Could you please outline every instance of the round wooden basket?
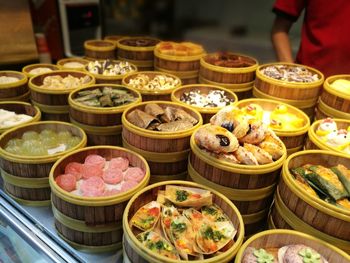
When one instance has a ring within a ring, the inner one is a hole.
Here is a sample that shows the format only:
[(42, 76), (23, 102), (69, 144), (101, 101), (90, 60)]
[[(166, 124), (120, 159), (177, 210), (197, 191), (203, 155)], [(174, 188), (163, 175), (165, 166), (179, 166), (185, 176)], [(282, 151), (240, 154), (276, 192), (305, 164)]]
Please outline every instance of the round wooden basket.
[(150, 78), (152, 79), (156, 77), (158, 75), (164, 75), (171, 78), (179, 80), (179, 84), (175, 87), (171, 89), (161, 90), (151, 90), (139, 89), (133, 88), (133, 89), (138, 91), (142, 96), (142, 100), (145, 101), (159, 100), (166, 101), (170, 101), (171, 99), (171, 94), (173, 90), (181, 86), (181, 82), (180, 78), (174, 75), (158, 71), (141, 71), (143, 72), (138, 72), (132, 73), (127, 76), (123, 78), (122, 84), (127, 86), (127, 87), (131, 88), (129, 84), (130, 80), (136, 77), (140, 74), (146, 75)]
[(24, 73), (16, 71), (0, 71), (0, 78), (1, 76), (10, 77), (14, 77), (19, 79), (18, 81), (11, 83), (6, 83), (0, 84), (0, 101), (11, 101), (24, 100), (25, 98), (28, 94), (28, 84), (27, 86), (28, 79), (26, 75)]
[(274, 230), (270, 230), (259, 233), (253, 236), (246, 241), (241, 247), (235, 258), (235, 263), (241, 263), (244, 256), (245, 251), (248, 247), (261, 248), (278, 248), (289, 245), (296, 244), (302, 244), (312, 248), (320, 253), (329, 262), (334, 262), (345, 263), (350, 261), (350, 256), (343, 251), (332, 245), (314, 237), (301, 232), (291, 230), (279, 229)]
[[(138, 71), (138, 69), (136, 66), (136, 65), (129, 63), (130, 65), (133, 69), (133, 71), (129, 73), (121, 75), (110, 76), (106, 75), (92, 73), (87, 70), (87, 65), (84, 69), (85, 72), (89, 72), (89, 74), (93, 75), (96, 80), (96, 83), (99, 84), (122, 84), (122, 79), (131, 74)], [(112, 62), (116, 63), (121, 62), (120, 60), (113, 60)]]
[(139, 263), (149, 262), (156, 263), (176, 263), (180, 261), (167, 258), (159, 255), (154, 252), (147, 249), (137, 240), (129, 225), (129, 221), (134, 213), (141, 207), (151, 201), (156, 199), (156, 197), (158, 190), (164, 190), (166, 185), (175, 185), (189, 187), (195, 187), (205, 189), (211, 191), (213, 195), (213, 202), (219, 206), (228, 216), (237, 230), (237, 233), (233, 245), (224, 252), (220, 253), (214, 257), (199, 261), (205, 263), (215, 263), (230, 262), (236, 254), (243, 241), (244, 229), (242, 218), (237, 208), (227, 198), (217, 191), (202, 185), (191, 182), (181, 181), (168, 181), (151, 185), (142, 190), (132, 197), (124, 211), (123, 218), (123, 228), (124, 232), (123, 245), (125, 254), (130, 262)]
[(233, 52), (228, 52), (229, 55), (236, 55), (242, 57), (249, 60), (255, 64), (251, 66), (235, 68), (233, 67), (226, 67), (218, 66), (211, 64), (207, 61), (208, 58), (216, 55), (217, 53), (208, 54), (200, 59), (200, 74), (202, 78), (210, 81), (227, 84), (237, 84), (248, 83), (254, 81), (255, 77), (255, 72), (258, 66), (258, 61), (254, 58), (239, 54), (231, 53)]
[[(83, 130), (71, 124), (63, 122), (47, 121), (27, 124), (9, 130), (2, 134), (0, 137), (1, 174), (4, 182), (4, 189), (12, 198), (21, 204), (35, 206), (48, 206), (50, 202), (49, 172), (54, 162), (64, 155), (77, 149), (82, 148), (86, 145), (86, 135)], [(51, 129), (57, 132), (62, 131), (70, 131), (74, 136), (78, 136), (82, 139), (79, 144), (69, 150), (51, 155), (41, 156), (29, 156), (17, 155), (10, 153), (5, 150), (5, 146), (10, 139), (14, 138), (18, 138), (22, 136), (25, 131), (35, 131), (39, 132), (45, 129)]]
[(122, 85), (110, 84), (107, 87), (116, 88), (121, 88), (130, 91), (135, 96), (136, 100), (133, 102), (122, 106), (101, 108), (84, 105), (74, 100), (79, 92), (86, 90), (93, 90), (97, 88), (102, 88), (106, 86), (105, 84), (98, 84), (78, 89), (70, 93), (68, 98), (70, 118), (71, 122), (81, 128), (86, 132), (88, 139), (88, 145), (109, 145), (122, 146), (121, 131), (122, 131), (121, 122), (122, 112), (127, 108), (141, 102), (141, 95), (138, 91), (130, 89)]
[(343, 112), (331, 107), (324, 103), (322, 99), (320, 98), (318, 102), (316, 110), (315, 117), (316, 120), (323, 119), (328, 117), (342, 119), (350, 120), (350, 111), (346, 112)]
[(86, 57), (94, 59), (115, 59), (115, 53), (116, 45), (113, 41), (103, 40), (88, 40), (84, 42), (85, 54)]
[(255, 87), (253, 87), (253, 97), (258, 98), (264, 99), (268, 99), (282, 102), (288, 104), (297, 108), (301, 110), (312, 120), (314, 115), (315, 107), (317, 103), (318, 99), (318, 97), (312, 99), (306, 100), (294, 100), (284, 99), (272, 96), (269, 95), (262, 92), (258, 89)]
[[(292, 63), (278, 62), (276, 63), (265, 64), (258, 67), (256, 71), (255, 87), (263, 93), (272, 96), (283, 99), (296, 100), (309, 100), (314, 99), (318, 97), (323, 84), (324, 78), (323, 74), (319, 71), (313, 68), (306, 66)], [(268, 77), (262, 73), (261, 74), (261, 69), (270, 66), (274, 66), (279, 65), (300, 66), (306, 68), (313, 73), (319, 75), (319, 80), (309, 83), (303, 83), (289, 82), (278, 80)]]
[(290, 154), (290, 150), (295, 151), (299, 150), (303, 148), (306, 136), (310, 126), (310, 119), (305, 113), (298, 109), (290, 105), (272, 100), (262, 99), (248, 99), (237, 102), (236, 105), (239, 109), (240, 108), (244, 107), (250, 104), (256, 104), (261, 106), (264, 110), (271, 111), (278, 105), (283, 105), (287, 107), (289, 112), (293, 114), (298, 117), (303, 119), (304, 123), (303, 127), (297, 129), (291, 130), (286, 130), (272, 129), (276, 134), (284, 143), (287, 149), (287, 153)]
[[(135, 64), (140, 71), (153, 70), (154, 56), (154, 52), (155, 46), (160, 40), (155, 38), (147, 37), (126, 37), (120, 39), (117, 41), (118, 55), (118, 59), (124, 60), (129, 62)], [(150, 46), (144, 46), (140, 47), (127, 45), (125, 42), (131, 40), (151, 40), (155, 42), (155, 44)]]
[[(176, 180), (185, 179), (187, 174), (187, 161), (190, 150), (190, 137), (195, 129), (202, 125), (202, 118), (199, 112), (187, 106), (172, 102), (156, 101), (144, 102), (134, 106), (132, 106), (125, 110), (122, 116), (122, 123), (123, 127), (122, 134), (123, 146), (136, 152), (143, 156), (147, 161), (150, 167), (151, 173), (151, 183), (168, 180)], [(161, 132), (143, 129), (134, 125), (128, 121), (127, 117), (130, 112), (136, 109), (142, 110), (149, 103), (155, 103), (164, 108), (170, 106), (180, 108), (184, 110), (198, 120), (198, 123), (190, 129), (174, 132)]]
[[(235, 164), (220, 160), (202, 151), (195, 143), (193, 134), (191, 138), (191, 152), (188, 165), (188, 172), (190, 179), (196, 182), (210, 187), (220, 192), (233, 201), (243, 216), (247, 218), (264, 218), (271, 203), (277, 182), (279, 178), (280, 171), (287, 154), (285, 146), (283, 156), (278, 160), (273, 163), (264, 165), (247, 165)], [(255, 230), (254, 225), (249, 228), (250, 235)], [(253, 221), (247, 220), (247, 228)], [(256, 215), (258, 213), (260, 217)]]
[(230, 90), (236, 94), (239, 100), (250, 98), (252, 97), (252, 92), (254, 84), (254, 81), (245, 83), (237, 84), (232, 84), (222, 83), (206, 80), (208, 79), (204, 79), (200, 74), (198, 78), (199, 83), (213, 85), (222, 87)]
[(107, 35), (109, 36), (105, 36), (104, 39), (105, 40), (111, 41), (114, 42), (116, 46), (115, 51), (115, 58), (118, 58), (118, 50), (117, 43), (119, 39), (127, 37), (128, 36), (122, 35)]
[[(318, 120), (313, 123), (310, 127), (308, 132), (308, 136), (305, 145), (305, 149), (307, 150), (318, 149), (330, 151), (335, 152), (337, 152), (343, 155), (343, 156), (350, 157), (350, 154), (346, 154), (346, 153), (327, 144), (323, 141), (316, 135), (316, 131), (322, 120)], [(350, 120), (338, 119), (334, 119), (334, 120), (337, 124), (338, 129), (347, 129), (350, 125)]]
[(32, 70), (38, 68), (48, 68), (54, 71), (60, 70), (60, 67), (56, 65), (52, 64), (38, 63), (39, 64), (34, 64), (28, 65), (24, 67), (23, 66), (22, 72), (26, 74), (28, 78), (30, 78), (37, 75), (39, 74), (33, 74), (29, 72)]
[[(350, 75), (336, 75), (327, 78), (324, 83), (322, 92), (320, 96), (320, 97), (324, 104), (333, 109), (340, 112), (347, 113), (350, 115), (350, 95), (339, 91), (334, 89), (331, 85), (335, 80), (342, 79), (350, 80)], [(335, 116), (338, 117), (340, 116)]]
[(224, 107), (200, 107), (192, 105), (190, 105), (186, 103), (181, 101), (181, 97), (185, 92), (189, 92), (193, 90), (200, 90), (202, 94), (207, 94), (212, 90), (217, 90), (224, 91), (225, 96), (233, 100), (232, 104), (235, 104), (238, 100), (236, 94), (229, 90), (221, 87), (219, 86), (210, 85), (206, 84), (194, 84), (190, 85), (185, 85), (178, 88), (174, 90), (173, 91), (171, 95), (171, 100), (174, 102), (179, 103), (183, 105), (187, 105), (201, 113), (203, 119), (203, 123), (209, 123), (211, 117), (216, 114), (219, 110), (223, 108)]
[(328, 203), (316, 197), (309, 195), (305, 190), (298, 186), (289, 170), (306, 164), (319, 164), (328, 167), (334, 166), (342, 164), (349, 168), (350, 166), (350, 158), (338, 153), (328, 151), (315, 150), (311, 151), (304, 151), (291, 155), (284, 164), (282, 174), (282, 178), (279, 183), (275, 198), (275, 205), (272, 214), (273, 221), (277, 227), (284, 227), (283, 222), (294, 229), (314, 236), (324, 240), (350, 253), (350, 211)]
[[(14, 112), (17, 114), (24, 114), (28, 115), (32, 117), (32, 119), (26, 122), (21, 124), (21, 125), (25, 124), (39, 121), (41, 117), (41, 113), (39, 108), (30, 104), (30, 103), (25, 102), (10, 101), (6, 102), (0, 102), (0, 109), (2, 109)], [(8, 128), (2, 128), (4, 129), (0, 129), (0, 134), (10, 129)], [(13, 128), (15, 127), (10, 127)]]
[[(51, 203), (54, 216), (56, 228), (61, 237), (74, 247), (80, 250), (96, 253), (116, 250), (121, 247), (122, 237), (123, 233), (122, 226), (122, 216), (127, 203), (131, 197), (148, 185), (150, 174), (148, 165), (143, 157), (129, 150), (120, 147), (108, 146), (95, 146), (74, 151), (62, 157), (55, 163), (50, 172), (49, 181), (52, 193)], [(86, 157), (91, 154), (96, 154), (100, 155), (108, 160), (115, 157), (121, 157), (128, 158), (131, 166), (135, 166), (139, 167), (145, 171), (145, 175), (142, 181), (134, 188), (122, 193), (113, 196), (93, 197), (87, 197), (75, 195), (68, 192), (59, 187), (55, 182), (55, 178), (59, 175), (63, 174), (65, 168), (68, 163), (73, 162), (83, 163)]]
[(31, 78), (29, 82), (29, 86), (31, 91), (31, 95), (32, 103), (40, 108), (44, 120), (56, 120), (69, 121), (69, 112), (68, 97), (69, 93), (76, 88), (64, 89), (49, 89), (41, 87), (42, 84), (45, 77), (59, 75), (63, 77), (67, 77), (69, 75), (80, 78), (80, 77), (89, 76), (91, 80), (82, 87), (90, 85), (95, 84), (95, 78), (91, 74), (84, 72), (74, 71), (60, 70), (58, 71), (50, 72), (37, 75)]
[(197, 70), (191, 71), (180, 71), (168, 70), (155, 66), (154, 67), (155, 71), (157, 71), (169, 74), (174, 75), (180, 78), (183, 85), (192, 84), (194, 84), (198, 83), (198, 72)]
[[(77, 57), (75, 58), (65, 58), (57, 61), (57, 65), (63, 70), (71, 70), (84, 71), (85, 66), (88, 64), (89, 62), (90, 61), (82, 58)], [(64, 64), (72, 62), (76, 62), (80, 63), (84, 66), (80, 67), (68, 67)]]

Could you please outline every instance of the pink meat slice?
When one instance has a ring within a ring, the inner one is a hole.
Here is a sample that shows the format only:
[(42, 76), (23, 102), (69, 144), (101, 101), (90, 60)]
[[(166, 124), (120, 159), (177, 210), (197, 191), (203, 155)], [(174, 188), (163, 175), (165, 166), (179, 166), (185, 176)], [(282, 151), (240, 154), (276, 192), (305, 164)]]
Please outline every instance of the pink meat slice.
[(94, 176), (82, 181), (80, 189), (81, 191), (83, 196), (92, 197), (102, 196), (104, 193), (105, 185), (103, 179), (100, 177)]
[(138, 182), (130, 180), (128, 181), (124, 181), (122, 184), (120, 192), (121, 190), (121, 192), (125, 192), (137, 186), (138, 184)]
[(131, 167), (126, 170), (124, 178), (125, 181), (134, 181), (139, 182), (143, 179), (145, 174), (143, 170), (141, 168), (137, 167)]
[(55, 180), (58, 186), (59, 186), (64, 190), (70, 192), (76, 189), (76, 184), (77, 180), (75, 175), (71, 174), (63, 174), (56, 177)]
[(108, 169), (103, 172), (103, 176), (102, 177), (105, 183), (110, 184), (116, 184), (120, 183), (123, 179), (123, 173), (121, 169), (117, 168), (112, 169), (114, 168), (109, 167)]
[(115, 195), (121, 193), (121, 191), (116, 189), (109, 189), (111, 190), (106, 190), (104, 191), (103, 196), (110, 196)]
[(68, 163), (65, 168), (65, 174), (72, 174), (76, 176), (77, 180), (81, 179), (82, 175), (83, 164), (76, 162), (70, 162), (72, 163)]
[(118, 158), (112, 158), (109, 163), (109, 167), (112, 168), (117, 168), (123, 170), (121, 171), (126, 171), (124, 170), (128, 169), (129, 165), (129, 160), (126, 158), (120, 157), (116, 157)]
[(85, 160), (84, 164), (95, 165), (100, 167), (100, 169), (103, 169), (105, 165), (106, 161), (106, 159), (99, 155), (95, 154), (90, 154), (92, 155), (88, 155), (85, 159)]
[(82, 169), (82, 177), (85, 179), (87, 179), (91, 177), (102, 177), (103, 173), (103, 171), (99, 164), (83, 164)]

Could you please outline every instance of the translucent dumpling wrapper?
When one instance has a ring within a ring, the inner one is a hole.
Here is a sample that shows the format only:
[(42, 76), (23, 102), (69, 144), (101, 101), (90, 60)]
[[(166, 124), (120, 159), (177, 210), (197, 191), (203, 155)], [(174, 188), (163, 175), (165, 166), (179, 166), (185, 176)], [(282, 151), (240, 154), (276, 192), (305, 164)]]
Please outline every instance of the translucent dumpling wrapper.
[(212, 203), (212, 195), (210, 191), (197, 188), (184, 187), (178, 186), (167, 185), (166, 188), (165, 193), (165, 197), (174, 204), (181, 207), (200, 207), (213, 204)]
[(139, 210), (135, 213), (130, 222), (131, 226), (134, 226), (139, 229), (143, 231), (146, 231), (151, 229), (154, 228), (158, 221), (160, 217), (160, 205), (157, 201), (153, 201), (137, 209)]

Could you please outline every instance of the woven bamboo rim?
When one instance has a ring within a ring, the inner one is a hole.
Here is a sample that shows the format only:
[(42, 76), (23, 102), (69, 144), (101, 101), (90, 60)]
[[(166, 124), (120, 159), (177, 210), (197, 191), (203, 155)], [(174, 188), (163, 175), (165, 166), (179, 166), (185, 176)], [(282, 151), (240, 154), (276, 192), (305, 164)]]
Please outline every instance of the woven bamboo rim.
[(184, 160), (188, 158), (188, 153), (189, 155), (190, 149), (178, 152), (164, 152), (166, 153), (151, 152), (140, 149), (128, 143), (123, 136), (122, 140), (123, 146), (124, 147), (133, 151), (136, 152), (144, 157), (147, 161), (161, 163), (165, 163), (176, 162)]
[[(70, 153), (65, 155), (61, 158), (52, 166), (49, 177), (49, 181), (51, 190), (57, 197), (66, 201), (77, 205), (88, 206), (106, 206), (111, 205), (129, 200), (131, 196), (132, 196), (147, 185), (150, 178), (150, 172), (149, 167), (145, 159), (140, 155), (130, 150), (115, 146), (92, 146), (70, 152)], [(60, 164), (64, 159), (75, 154), (94, 149), (111, 149), (128, 152), (129, 153), (135, 155), (142, 160), (146, 168), (145, 175), (142, 181), (134, 188), (127, 191), (114, 196), (98, 197), (88, 197), (78, 196), (65, 191), (58, 186), (57, 185), (54, 178), (54, 171)]]
[(154, 56), (155, 56), (161, 59), (173, 61), (180, 62), (188, 62), (200, 60), (205, 54), (205, 52), (204, 52), (201, 54), (189, 56), (180, 56), (168, 55), (160, 53), (158, 49), (157, 50), (159, 44), (158, 43), (155, 47), (154, 52)]
[(43, 113), (60, 114), (68, 114), (69, 112), (69, 105), (47, 105), (39, 103), (33, 100), (32, 101), (33, 105), (34, 105), (39, 108)]
[(289, 164), (291, 160), (297, 157), (310, 154), (320, 155), (321, 154), (330, 155), (345, 158), (349, 158), (343, 154), (329, 151), (321, 150), (306, 150), (299, 152), (295, 153), (288, 157), (283, 166), (282, 171), (282, 178), (286, 184), (293, 192), (299, 198), (303, 200), (313, 207), (328, 215), (332, 216), (345, 221), (350, 222), (350, 211), (345, 209), (339, 208), (336, 206), (328, 203), (322, 200), (317, 197), (312, 196), (307, 193), (306, 190), (299, 187), (292, 178), (292, 176), (289, 171)]
[(320, 110), (326, 115), (332, 116), (336, 118), (345, 119), (350, 120), (350, 113), (343, 112), (333, 108), (324, 103), (320, 98), (318, 102), (318, 109)]
[(331, 87), (331, 83), (338, 79), (348, 79), (349, 81), (350, 75), (350, 74), (343, 74), (341, 75), (336, 75), (328, 77), (325, 81), (323, 86), (325, 90), (333, 95), (334, 95), (347, 100), (350, 100), (350, 94), (343, 93)]
[(182, 94), (182, 91), (188, 89), (192, 90), (195, 89), (201, 89), (201, 87), (205, 87), (212, 90), (217, 90), (224, 91), (230, 98), (234, 100), (235, 101), (230, 104), (234, 104), (237, 103), (238, 99), (236, 94), (232, 91), (222, 87), (214, 85), (204, 84), (192, 84), (188, 85), (184, 85), (173, 90), (171, 94), (171, 100), (174, 102), (179, 103), (183, 105), (188, 105), (193, 108), (197, 110), (201, 113), (210, 114), (214, 114), (218, 112), (219, 110), (223, 108), (224, 107), (201, 107), (193, 105), (190, 105), (184, 102), (183, 102), (179, 99), (179, 95)]
[(0, 71), (0, 76), (4, 75), (5, 74), (10, 74), (19, 76), (21, 78), (17, 81), (12, 83), (0, 83), (0, 89), (4, 89), (17, 87), (23, 85), (27, 83), (28, 79), (28, 77), (24, 73), (17, 71), (13, 71), (7, 70), (5, 71)]
[(234, 84), (226, 83), (215, 82), (207, 79), (203, 77), (199, 74), (199, 82), (205, 84), (210, 84), (219, 86), (223, 87), (227, 89), (233, 90), (236, 92), (242, 92), (247, 91), (252, 89), (254, 85), (254, 81), (251, 82)]
[(268, 218), (268, 227), (270, 230), (274, 229), (278, 229), (277, 228), (275, 224), (271, 215), (269, 215)]
[[(84, 67), (84, 72), (91, 74), (96, 80), (116, 80), (116, 81), (120, 80), (120, 81), (125, 77), (133, 73), (138, 71), (138, 70), (137, 66), (131, 63), (128, 64), (133, 68), (133, 71), (122, 75), (109, 76), (105, 75), (92, 73), (87, 70), (87, 66)], [(115, 63), (122, 62), (122, 60), (112, 60), (112, 63)], [(103, 60), (97, 60), (100, 61), (105, 61)], [(106, 84), (105, 85), (106, 87)]]
[[(345, 258), (345, 259), (350, 260), (350, 256), (343, 251), (336, 247), (324, 241), (307, 234), (300, 232), (292, 230), (282, 229), (275, 229), (273, 230), (267, 230), (254, 235), (247, 240), (241, 247), (235, 259), (235, 263), (239, 263), (243, 261), (242, 260), (245, 250), (249, 247), (252, 242), (258, 239), (263, 238), (268, 235), (292, 235), (300, 237), (301, 239), (305, 239), (317, 242), (326, 247), (334, 251), (338, 254)], [(283, 237), (279, 240), (283, 241)]]
[[(84, 48), (89, 50), (96, 51), (114, 51), (116, 47), (116, 46), (115, 42), (107, 40), (88, 40), (84, 42)], [(108, 44), (108, 46), (95, 46), (97, 45), (93, 44), (98, 42)]]
[(287, 156), (288, 156), (303, 149), (304, 145), (299, 146), (294, 148), (287, 148)]
[[(319, 125), (323, 120), (318, 120), (314, 122), (309, 129), (308, 134), (309, 140), (316, 145), (319, 149), (323, 150), (327, 150), (332, 152), (336, 152), (340, 154), (341, 154), (342, 157), (350, 158), (350, 154), (348, 154), (342, 151), (337, 149), (334, 147), (328, 145), (317, 137), (316, 132), (317, 129)], [(349, 127), (350, 125), (350, 120), (340, 119), (333, 119), (337, 124), (338, 122), (347, 123)]]
[[(140, 72), (134, 72), (123, 78), (122, 83), (124, 85), (130, 89), (138, 91), (140, 94), (145, 95), (165, 95), (169, 94), (170, 95), (173, 90), (179, 87), (181, 87), (181, 79), (177, 76), (172, 74), (159, 71), (142, 71)], [(178, 80), (179, 84), (174, 87), (174, 88), (162, 90), (148, 90), (135, 88), (131, 88), (128, 82), (127, 84), (127, 81), (134, 78), (139, 74), (154, 75), (154, 76), (159, 75), (165, 75), (174, 79)]]
[(226, 251), (212, 258), (206, 259), (200, 262), (206, 263), (225, 262), (225, 258), (232, 258), (237, 252), (243, 241), (244, 233), (244, 225), (242, 217), (240, 213), (234, 204), (226, 197), (220, 193), (206, 186), (201, 185), (196, 183), (184, 181), (167, 181), (164, 182), (153, 184), (143, 189), (132, 197), (128, 203), (124, 211), (123, 218), (123, 222), (124, 238), (137, 254), (143, 257), (146, 261), (160, 263), (164, 262), (171, 263), (177, 263), (178, 261), (161, 256), (152, 251), (146, 250), (132, 232), (129, 225), (128, 216), (130, 212), (130, 208), (134, 201), (142, 194), (156, 187), (167, 185), (178, 185), (178, 184), (187, 186), (200, 188), (205, 189), (210, 191), (214, 194), (220, 197), (234, 211), (238, 219), (239, 223), (240, 230), (237, 237), (236, 241), (233, 246)]
[(292, 100), (276, 97), (266, 94), (262, 92), (254, 86), (253, 89), (253, 96), (258, 98), (274, 100), (280, 101), (284, 103), (289, 104), (300, 109), (303, 109), (312, 107), (316, 105), (317, 103), (318, 98), (309, 100)]
[(41, 121), (39, 122), (26, 124), (18, 126), (14, 128), (8, 130), (0, 135), (0, 141), (7, 135), (24, 127), (38, 126), (42, 125), (51, 124), (61, 125), (71, 127), (78, 130), (81, 136), (81, 141), (77, 145), (66, 151), (50, 155), (40, 156), (33, 156), (19, 155), (13, 154), (8, 152), (4, 149), (0, 147), (0, 153), (3, 159), (13, 162), (19, 163), (32, 164), (38, 164), (54, 162), (59, 158), (64, 155), (75, 151), (76, 150), (85, 146), (87, 141), (87, 137), (84, 131), (80, 128), (72, 124), (66, 122), (54, 121)]
[(94, 126), (83, 124), (74, 120), (75, 119), (70, 118), (70, 122), (75, 125), (79, 127), (85, 131), (86, 133), (91, 134), (104, 136), (109, 135), (117, 135), (121, 134), (122, 130), (122, 125), (108, 126)]
[[(200, 159), (206, 163), (219, 169), (226, 171), (235, 173), (244, 174), (256, 175), (263, 174), (275, 171), (282, 166), (286, 158), (286, 149), (283, 143), (283, 155), (276, 161), (272, 163), (263, 165), (250, 165), (234, 164), (226, 161), (220, 160), (202, 151), (196, 144), (194, 139), (195, 131), (191, 137), (190, 143), (192, 152)], [(210, 125), (211, 124), (207, 124), (203, 126)]]
[(159, 41), (159, 39), (150, 37), (123, 37), (117, 41), (117, 47), (118, 49), (122, 49), (128, 51), (136, 51), (140, 52), (147, 51), (152, 51), (155, 49), (156, 45), (152, 46), (143, 47), (131, 46), (120, 43), (125, 40), (130, 40), (143, 38), (151, 40), (155, 40)]
[[(36, 112), (34, 116), (32, 116), (32, 119), (24, 123), (22, 123), (22, 125), (24, 124), (36, 122), (40, 120), (41, 118), (41, 112), (39, 108), (38, 107), (27, 102), (13, 101), (9, 101), (1, 102), (0, 100), (0, 109), (1, 109), (3, 105), (7, 105), (11, 104), (16, 105), (20, 105), (32, 107), (34, 108)], [(0, 130), (0, 134), (4, 132), (10, 128), (3, 128), (1, 129)]]
[(242, 100), (236, 103), (235, 106), (239, 108), (246, 106), (252, 103), (257, 104), (263, 107), (264, 104), (269, 104), (277, 106), (278, 105), (283, 105), (289, 109), (291, 109), (298, 117), (302, 117), (305, 123), (303, 127), (297, 129), (291, 130), (286, 130), (272, 129), (276, 134), (278, 136), (292, 137), (300, 135), (307, 133), (308, 130), (310, 126), (310, 120), (308, 116), (302, 111), (297, 108), (285, 103), (276, 101), (275, 100), (252, 98), (254, 99), (248, 99)]
[(319, 238), (337, 246), (345, 250), (350, 251), (350, 242), (345, 240), (334, 237), (324, 233), (316, 229), (310, 225), (306, 223), (292, 212), (283, 202), (281, 198), (277, 189), (275, 196), (275, 208), (278, 213), (286, 223), (294, 229), (311, 235)]
[[(154, 61), (152, 60), (137, 60), (129, 59), (118, 56), (118, 59), (121, 60), (126, 61), (137, 66), (138, 68), (143, 67), (153, 67), (153, 65)], [(140, 71), (142, 71), (141, 69)]]
[(14, 200), (18, 203), (22, 205), (28, 206), (39, 207), (45, 207), (49, 206), (51, 201), (50, 200), (38, 201), (27, 200), (16, 197), (11, 194), (5, 189), (5, 193)]
[[(321, 85), (324, 81), (324, 75), (319, 71), (311, 67), (304, 65), (294, 63), (280, 62), (276, 62), (274, 63), (264, 64), (259, 66), (256, 71), (256, 77), (261, 79), (262, 80), (272, 84), (278, 85), (282, 85), (288, 88), (305, 89), (309, 89), (317, 87)], [(272, 78), (267, 76), (260, 72), (261, 69), (270, 66), (275, 66), (277, 65), (281, 65), (296, 66), (303, 67), (307, 69), (311, 72), (316, 73), (320, 78), (319, 80), (309, 83), (289, 82), (278, 80)]]
[(29, 101), (30, 95), (30, 91), (27, 92), (21, 95), (15, 97), (1, 98), (0, 97), (0, 102), (16, 101)]
[(187, 175), (187, 171), (181, 173), (172, 175), (151, 175), (150, 184), (152, 184), (166, 181), (173, 180), (185, 180)]
[[(47, 88), (43, 88), (33, 83), (33, 79), (40, 78), (46, 75), (52, 75), (52, 71), (48, 73), (44, 73), (36, 75), (29, 80), (29, 88), (34, 91), (41, 93), (48, 94), (67, 94), (76, 89), (77, 88), (54, 89), (54, 88), (49, 89)], [(81, 72), (82, 76), (86, 75), (90, 77), (92, 79), (87, 83), (81, 86), (83, 86), (83, 87), (94, 84), (95, 83), (95, 79), (93, 75), (87, 72)], [(58, 70), (54, 72), (58, 74), (56, 75), (64, 74), (68, 74), (66, 75), (73, 74), (77, 74), (77, 71), (67, 70)]]
[(112, 41), (116, 43), (119, 39), (124, 38), (129, 36), (123, 35), (108, 35), (104, 37), (104, 40), (107, 40)]
[(231, 200), (238, 201), (254, 201), (263, 199), (272, 195), (275, 191), (276, 183), (273, 184), (267, 187), (255, 189), (234, 189), (230, 187), (223, 186), (212, 182), (202, 176), (194, 169), (192, 165), (189, 160), (188, 167), (188, 173), (192, 180), (202, 185), (207, 185), (207, 186), (216, 190), (223, 194)]
[(74, 68), (66, 67), (64, 65), (69, 62), (78, 62), (84, 65), (86, 65), (90, 62), (88, 60), (81, 58), (75, 57), (77, 58), (66, 58), (58, 60), (56, 64), (63, 70), (76, 70), (83, 71), (85, 66), (83, 66), (78, 68)]
[[(123, 112), (122, 118), (122, 122), (123, 128), (127, 129), (133, 133), (142, 136), (146, 136), (150, 138), (159, 139), (174, 139), (186, 137), (191, 135), (196, 129), (202, 125), (203, 121), (201, 115), (198, 111), (193, 109), (188, 106), (182, 105), (178, 103), (173, 102), (157, 101), (152, 101), (148, 102), (143, 102), (135, 106), (130, 107)], [(195, 113), (197, 116), (198, 123), (191, 128), (186, 130), (174, 132), (163, 132), (153, 131), (141, 128), (134, 125), (128, 121), (126, 117), (129, 112), (133, 110), (137, 107), (142, 106), (149, 104), (150, 103), (154, 103), (160, 105), (164, 104), (176, 107), (184, 108)]]
[(245, 225), (252, 224), (264, 219), (268, 213), (269, 212), (269, 208), (264, 209), (256, 213), (248, 214), (243, 214), (242, 217)]
[(174, 75), (182, 79), (193, 78), (198, 77), (199, 72), (198, 70), (188, 71), (178, 71), (165, 69), (155, 66), (154, 67), (155, 71), (157, 71), (164, 72), (168, 74)]
[[(129, 107), (136, 104), (140, 103), (142, 99), (141, 95), (137, 90), (129, 88), (126, 86), (115, 84), (95, 84), (89, 86), (80, 88), (75, 90), (70, 93), (68, 99), (69, 107), (71, 107), (77, 110), (77, 111), (81, 111), (96, 114), (111, 114), (120, 113), (122, 112)], [(135, 101), (125, 105), (113, 107), (103, 108), (94, 107), (85, 105), (77, 102), (73, 99), (78, 93), (84, 90), (88, 90), (94, 88), (99, 88), (106, 87), (106, 86), (114, 88), (120, 88), (125, 89), (135, 94), (136, 99)]]
[(4, 181), (18, 187), (35, 189), (42, 188), (49, 188), (49, 182), (48, 177), (36, 178), (22, 177), (14, 176), (8, 173), (2, 169), (0, 168), (1, 175)]
[(241, 73), (248, 73), (256, 71), (256, 70), (258, 67), (258, 62), (255, 58), (248, 56), (236, 53), (232, 53), (232, 54), (245, 57), (250, 59), (254, 61), (255, 63), (254, 65), (247, 67), (236, 68), (226, 67), (219, 66), (213, 65), (205, 61), (205, 58), (214, 54), (216, 53), (211, 53), (213, 54), (208, 54), (201, 58), (200, 60), (200, 64), (201, 66), (210, 70), (222, 73), (230, 73), (234, 74)]
[(36, 69), (34, 68), (44, 67), (49, 68), (53, 71), (60, 70), (60, 67), (56, 65), (52, 64), (44, 63), (38, 63), (36, 64), (31, 64), (26, 66), (22, 68), (22, 72), (26, 74), (28, 78), (32, 77), (37, 75), (38, 74), (33, 74), (29, 73), (30, 69)]

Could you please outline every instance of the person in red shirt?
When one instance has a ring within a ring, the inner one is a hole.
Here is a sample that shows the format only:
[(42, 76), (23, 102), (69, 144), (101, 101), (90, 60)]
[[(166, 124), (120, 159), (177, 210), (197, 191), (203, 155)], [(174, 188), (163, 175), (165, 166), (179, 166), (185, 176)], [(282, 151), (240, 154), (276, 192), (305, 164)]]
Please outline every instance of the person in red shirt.
[[(285, 62), (295, 62), (313, 67), (321, 71), (326, 77), (331, 75), (342, 74), (350, 74), (350, 0), (276, 0), (273, 11), (276, 15), (272, 29), (271, 36), (272, 41), (278, 60)], [(299, 17), (304, 9), (305, 11), (301, 35), (301, 43), (295, 60), (293, 59), (291, 47), (288, 33), (293, 24)]]

